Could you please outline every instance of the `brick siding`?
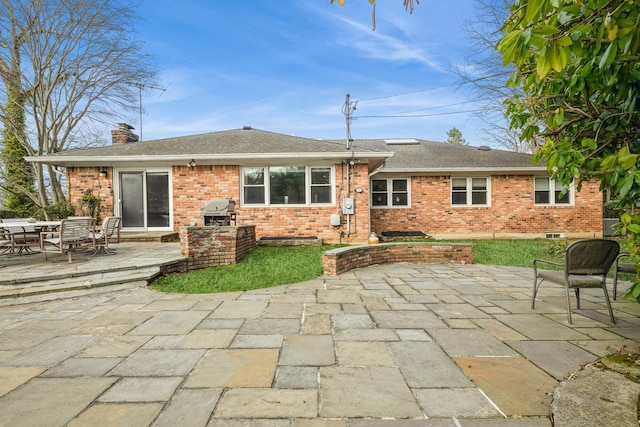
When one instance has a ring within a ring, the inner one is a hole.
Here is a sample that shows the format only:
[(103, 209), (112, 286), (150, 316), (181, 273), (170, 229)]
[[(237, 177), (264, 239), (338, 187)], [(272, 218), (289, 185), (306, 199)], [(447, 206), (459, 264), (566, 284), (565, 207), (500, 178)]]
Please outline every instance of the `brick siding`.
[(421, 231), (426, 234), (437, 238), (450, 237), (494, 238), (529, 237), (543, 237), (546, 232), (562, 232), (568, 237), (600, 237), (602, 233), (602, 196), (597, 182), (584, 183), (581, 191), (575, 195), (575, 204), (571, 206), (534, 206), (534, 177), (529, 175), (491, 176), (491, 207), (451, 206), (450, 185), (450, 176), (430, 177), (413, 177), (411, 181), (411, 208), (371, 209), (372, 231), (379, 235), (385, 231)]
[(112, 170), (108, 168), (106, 177), (99, 177), (100, 168), (96, 167), (77, 168), (69, 168), (67, 174), (67, 188), (70, 203), (73, 205), (78, 215), (83, 214), (81, 209), (80, 200), (85, 193), (90, 192), (100, 198), (99, 212), (100, 212), (99, 218), (112, 215), (114, 211), (112, 183)]
[[(534, 180), (532, 175), (491, 176), (491, 207), (452, 207), (450, 203), (450, 176), (411, 177), (411, 206), (407, 208), (372, 209), (369, 217), (368, 164), (354, 164), (349, 194), (355, 199), (355, 215), (351, 215), (347, 226), (347, 216), (341, 214), (341, 199), (347, 195), (345, 178), (346, 166), (338, 163), (335, 167), (335, 206), (290, 206), (249, 207), (240, 205), (240, 167), (198, 165), (194, 167), (174, 166), (172, 171), (173, 217), (175, 231), (192, 224), (204, 225), (200, 212), (208, 201), (215, 198), (228, 198), (236, 201), (237, 225), (252, 225), (256, 227), (256, 238), (267, 237), (317, 237), (327, 243), (367, 243), (370, 229), (378, 235), (385, 231), (420, 231), (437, 238), (508, 238), (543, 237), (546, 232), (563, 233), (568, 237), (602, 237), (602, 198), (597, 182), (585, 183), (581, 191), (576, 194), (574, 206), (534, 206)], [(110, 167), (106, 178), (98, 177), (99, 168), (68, 168), (68, 193), (72, 204), (79, 208), (79, 200), (87, 189), (101, 198), (100, 211), (102, 217), (113, 214), (113, 171)], [(331, 214), (340, 214), (342, 224), (336, 227), (330, 224)], [(353, 191), (359, 187), (365, 190), (360, 193)]]
[(230, 226), (218, 227), (208, 226), (204, 227), (181, 227), (179, 231), (181, 253), (188, 258), (189, 270), (193, 270), (223, 265), (234, 264), (246, 257), (256, 245), (255, 227), (249, 226), (234, 227)]

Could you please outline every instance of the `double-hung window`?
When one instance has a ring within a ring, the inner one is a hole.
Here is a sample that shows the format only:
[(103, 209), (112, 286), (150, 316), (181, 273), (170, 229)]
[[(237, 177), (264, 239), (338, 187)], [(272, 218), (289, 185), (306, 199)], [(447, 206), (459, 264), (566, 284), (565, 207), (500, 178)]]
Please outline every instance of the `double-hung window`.
[(547, 177), (535, 177), (534, 181), (535, 193), (535, 205), (568, 205), (572, 203), (572, 185), (564, 185), (560, 182)]
[(372, 207), (409, 207), (409, 179), (372, 179), (371, 201)]
[(451, 181), (451, 204), (457, 206), (488, 206), (490, 198), (489, 195), (489, 179), (485, 177), (454, 177)]
[(269, 167), (248, 167), (242, 169), (242, 200), (244, 205), (298, 205), (333, 204), (333, 169), (329, 167), (285, 166), (273, 166)]
[(333, 190), (332, 181), (332, 169), (329, 167), (317, 168), (319, 167), (310, 168), (310, 186), (311, 204), (330, 204), (332, 201), (332, 194)]
[(243, 168), (243, 204), (265, 204), (265, 187), (266, 189), (265, 181), (264, 168)]

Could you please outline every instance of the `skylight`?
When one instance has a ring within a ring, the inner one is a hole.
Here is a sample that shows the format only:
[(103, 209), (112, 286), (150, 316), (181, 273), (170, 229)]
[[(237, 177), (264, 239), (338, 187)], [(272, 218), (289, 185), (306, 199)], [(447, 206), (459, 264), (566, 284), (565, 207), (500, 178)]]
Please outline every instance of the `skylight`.
[(389, 145), (410, 145), (419, 144), (419, 140), (412, 138), (400, 138), (396, 139), (384, 139), (384, 142)]

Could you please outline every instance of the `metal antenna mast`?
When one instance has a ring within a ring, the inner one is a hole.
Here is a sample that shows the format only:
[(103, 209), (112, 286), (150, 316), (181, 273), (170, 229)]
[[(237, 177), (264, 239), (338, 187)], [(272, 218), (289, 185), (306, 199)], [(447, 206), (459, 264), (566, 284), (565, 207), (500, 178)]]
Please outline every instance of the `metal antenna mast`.
[(143, 123), (142, 118), (143, 114), (142, 95), (143, 88), (148, 88), (154, 90), (159, 90), (163, 92), (167, 89), (159, 86), (150, 84), (136, 83), (135, 86), (137, 86), (139, 90), (139, 141), (143, 141)]
[(345, 115), (346, 123), (346, 150), (351, 151), (351, 158), (346, 160), (346, 179), (345, 192), (346, 198), (343, 199), (343, 214), (346, 215), (347, 236), (350, 236), (350, 219), (352, 214), (354, 213), (353, 208), (353, 200), (351, 197), (350, 182), (351, 168), (354, 164), (354, 153), (352, 149), (352, 141), (350, 127), (352, 119), (352, 112), (356, 110), (357, 101), (353, 104), (350, 99), (350, 94), (347, 93), (342, 113)]
[(350, 125), (352, 120), (353, 120), (352, 116), (352, 112), (356, 110), (357, 101), (354, 103), (350, 101), (350, 94), (347, 93), (342, 113), (345, 115), (346, 123), (346, 149), (351, 151), (352, 145), (352, 141), (350, 129)]

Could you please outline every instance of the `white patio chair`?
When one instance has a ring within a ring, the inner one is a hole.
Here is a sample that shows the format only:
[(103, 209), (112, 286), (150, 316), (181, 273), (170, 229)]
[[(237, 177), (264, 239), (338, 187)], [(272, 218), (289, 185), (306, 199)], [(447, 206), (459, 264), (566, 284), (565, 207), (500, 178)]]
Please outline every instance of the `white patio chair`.
[(91, 241), (90, 235), (93, 229), (93, 224), (94, 220), (91, 218), (68, 218), (61, 221), (60, 227), (58, 231), (52, 231), (42, 232), (40, 236), (40, 250), (45, 256), (46, 261), (48, 252), (65, 253), (68, 255), (68, 262), (72, 263), (72, 252), (77, 250), (80, 246)]
[(91, 234), (93, 250), (92, 256), (99, 252), (107, 254), (112, 254), (116, 252), (109, 249), (109, 243), (117, 239), (121, 218), (119, 217), (110, 216), (103, 219), (102, 225), (99, 230), (94, 230)]

